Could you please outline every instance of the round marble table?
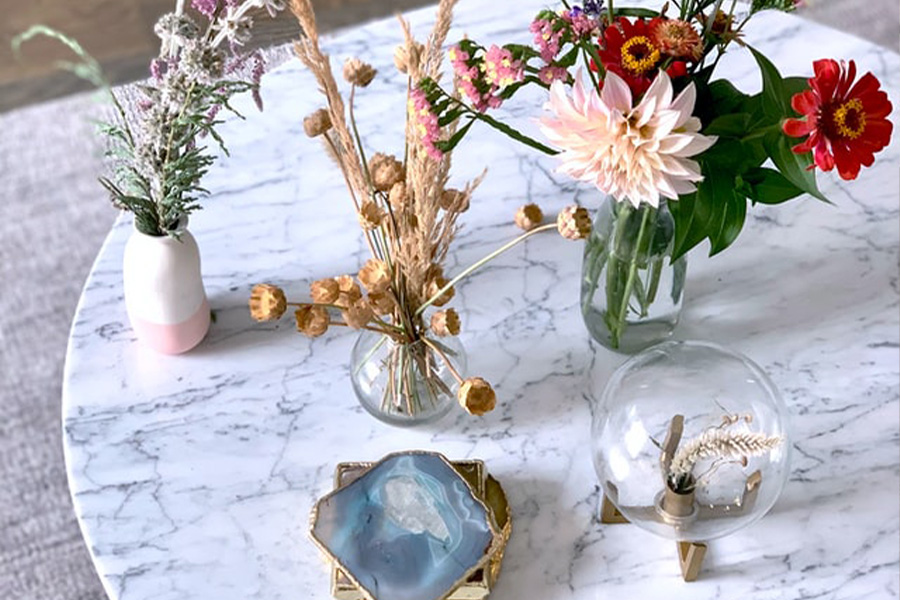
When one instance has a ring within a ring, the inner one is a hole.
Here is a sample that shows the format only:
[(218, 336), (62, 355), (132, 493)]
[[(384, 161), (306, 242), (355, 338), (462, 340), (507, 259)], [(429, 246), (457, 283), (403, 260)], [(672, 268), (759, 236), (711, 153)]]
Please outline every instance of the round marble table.
[[(598, 524), (598, 489), (589, 454), (588, 372), (603, 379), (624, 357), (591, 348), (576, 305), (581, 246), (553, 236), (535, 237), (460, 286), (456, 306), (464, 318), (463, 340), (472, 370), (494, 382), (502, 404), (483, 419), (456, 414), (424, 430), (398, 430), (378, 423), (358, 406), (346, 375), (353, 334), (333, 332), (311, 342), (284, 325), (255, 324), (246, 310), (249, 288), (256, 282), (278, 282), (300, 297), (310, 280), (356, 270), (365, 252), (340, 175), (315, 143), (302, 135), (301, 118), (320, 104), (310, 76), (294, 60), (264, 78), (265, 113), (255, 113), (248, 100), (238, 103), (248, 118), (222, 127), (232, 155), (216, 163), (206, 181), (213, 195), (191, 224), (202, 250), (204, 278), (217, 319), (203, 345), (181, 357), (158, 356), (134, 340), (122, 302), (121, 255), (131, 222), (121, 218), (107, 239), (87, 282), (70, 336), (63, 397), (64, 446), (75, 511), (108, 596), (117, 600), (327, 599), (329, 574), (308, 536), (308, 514), (316, 498), (329, 491), (336, 462), (375, 460), (391, 451), (414, 448), (440, 451), (453, 459), (480, 458), (504, 485), (512, 505), (514, 530), (494, 599), (634, 598), (886, 598), (898, 595), (898, 170), (897, 142), (851, 185), (827, 175), (820, 180), (834, 207), (809, 199), (752, 210), (736, 247), (711, 260), (694, 251), (688, 273), (686, 309), (676, 337), (709, 339), (738, 349), (761, 363), (782, 390), (793, 417), (794, 459), (790, 481), (771, 514), (747, 530), (712, 543), (700, 581), (682, 584), (673, 546), (633, 527)], [(450, 259), (452, 273), (515, 233), (510, 223), (515, 207), (530, 199), (552, 213), (574, 199), (595, 207), (597, 193), (552, 173), (553, 164), (485, 129), (456, 156), (454, 175), (461, 181), (490, 166)], [(746, 37), (789, 74), (810, 73), (813, 58), (855, 58), (861, 70), (873, 70), (899, 102), (900, 58), (895, 53), (789, 16), (767, 13), (756, 20)], [(371, 150), (398, 150), (405, 81), (392, 67), (391, 54), (402, 35), (390, 19), (329, 37), (325, 46), (336, 62), (356, 53), (373, 62), (383, 74), (359, 96), (358, 115)], [(450, 40), (468, 33), (480, 40), (528, 40), (527, 21), (542, 3), (510, 12), (507, 3), (463, 0)], [(743, 90), (759, 89), (758, 72), (746, 53), (735, 53), (723, 67)], [(541, 98), (536, 95), (506, 114), (531, 131)], [(432, 19), (431, 9), (410, 14), (416, 31), (423, 36)]]

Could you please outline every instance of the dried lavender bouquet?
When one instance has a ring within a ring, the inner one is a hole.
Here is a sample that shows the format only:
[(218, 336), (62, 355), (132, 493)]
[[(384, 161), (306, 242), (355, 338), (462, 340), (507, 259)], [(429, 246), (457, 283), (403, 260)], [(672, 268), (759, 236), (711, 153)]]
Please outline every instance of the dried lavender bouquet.
[[(458, 386), (456, 398), (467, 411), (478, 416), (494, 409), (497, 397), (491, 385), (482, 377), (464, 377), (460, 372), (458, 351), (450, 339), (461, 331), (461, 319), (455, 309), (446, 306), (453, 298), (457, 281), (530, 235), (556, 228), (568, 238), (586, 237), (591, 225), (585, 210), (572, 207), (560, 214), (557, 224), (540, 225), (543, 216), (535, 205), (524, 206), (515, 220), (526, 232), (448, 280), (442, 266), (459, 226), (457, 220), (467, 209), (483, 174), (459, 189), (449, 187), (451, 154), (439, 148), (458, 134), (455, 123), (440, 123), (423, 93), (412, 84), (424, 78), (440, 79), (444, 54), (442, 47), (450, 27), (455, 0), (440, 0), (434, 27), (424, 43), (416, 42), (406, 21), (400, 19), (405, 41), (395, 52), (395, 66), (409, 78), (404, 148), (401, 158), (382, 152), (367, 153), (353, 114), (356, 92), (372, 83), (377, 70), (356, 58), (346, 61), (342, 75), (351, 88), (345, 104), (328, 57), (320, 50), (318, 29), (310, 0), (291, 0), (291, 6), (304, 35), (295, 44), (295, 53), (316, 79), (328, 105), (304, 119), (304, 130), (311, 137), (319, 137), (343, 174), (371, 255), (355, 278), (348, 274), (311, 283), (311, 302), (288, 302), (281, 288), (267, 284), (255, 285), (250, 298), (251, 316), (260, 321), (279, 319), (293, 305), (298, 330), (313, 338), (325, 333), (329, 326), (344, 326), (376, 334), (361, 363), (377, 358), (383, 381), (378, 387), (380, 396), (375, 409), (359, 398), (375, 416), (396, 424), (441, 417), (453, 402), (453, 387)], [(367, 365), (356, 363), (350, 373), (357, 378)]]
[(60, 63), (62, 67), (104, 89), (115, 107), (116, 115), (114, 122), (101, 124), (101, 132), (110, 140), (107, 155), (112, 161), (113, 175), (99, 180), (110, 194), (115, 207), (133, 212), (137, 230), (152, 236), (175, 235), (184, 218), (200, 208), (200, 198), (207, 193), (200, 182), (215, 159), (203, 140), (210, 137), (227, 153), (224, 142), (215, 129), (222, 121), (216, 118), (221, 108), (237, 113), (228, 102), (234, 94), (250, 91), (261, 110), (259, 85), (264, 66), (261, 52), (242, 52), (242, 46), (250, 40), (252, 21), (251, 10), (264, 8), (272, 16), (284, 8), (283, 0), (193, 0), (192, 6), (205, 22), (201, 23), (184, 12), (184, 0), (177, 0), (175, 11), (162, 15), (153, 29), (161, 41), (159, 56), (150, 62), (150, 79), (137, 85), (139, 95), (134, 110), (128, 110), (121, 91), (112, 90), (99, 65), (75, 40), (45, 26), (34, 26), (13, 40), (14, 49), (32, 37), (44, 35), (56, 38), (69, 47), (81, 60), (76, 63)]

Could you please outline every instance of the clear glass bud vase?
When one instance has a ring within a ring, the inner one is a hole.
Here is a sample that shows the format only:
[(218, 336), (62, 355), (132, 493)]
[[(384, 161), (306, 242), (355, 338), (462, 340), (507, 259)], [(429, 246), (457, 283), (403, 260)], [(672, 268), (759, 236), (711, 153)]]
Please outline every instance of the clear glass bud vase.
[(637, 209), (627, 201), (619, 202), (607, 197), (598, 211), (592, 231), (586, 242), (582, 268), (581, 305), (584, 321), (592, 337), (602, 345), (618, 352), (631, 354), (665, 340), (672, 334), (680, 316), (687, 264), (684, 256), (672, 262), (670, 258), (674, 240), (674, 221), (663, 199), (658, 209), (643, 203)]
[(446, 415), (457, 403), (456, 393), (458, 388), (457, 376), (463, 376), (466, 368), (466, 357), (462, 346), (457, 337), (428, 338), (428, 343), (420, 340), (412, 343), (399, 342), (387, 335), (363, 330), (351, 353), (351, 378), (356, 395), (363, 408), (379, 420), (397, 426), (414, 426), (434, 422)]

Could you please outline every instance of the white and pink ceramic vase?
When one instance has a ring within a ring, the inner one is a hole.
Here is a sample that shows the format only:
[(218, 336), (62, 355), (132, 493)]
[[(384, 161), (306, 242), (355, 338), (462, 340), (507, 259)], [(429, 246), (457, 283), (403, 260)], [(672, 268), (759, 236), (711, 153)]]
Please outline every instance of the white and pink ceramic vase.
[(151, 236), (134, 229), (125, 247), (123, 270), (125, 302), (131, 325), (138, 338), (156, 351), (167, 354), (178, 354), (190, 350), (202, 341), (210, 326), (210, 310), (202, 280), (200, 255), (196, 240), (187, 229), (187, 217), (180, 222), (175, 236)]

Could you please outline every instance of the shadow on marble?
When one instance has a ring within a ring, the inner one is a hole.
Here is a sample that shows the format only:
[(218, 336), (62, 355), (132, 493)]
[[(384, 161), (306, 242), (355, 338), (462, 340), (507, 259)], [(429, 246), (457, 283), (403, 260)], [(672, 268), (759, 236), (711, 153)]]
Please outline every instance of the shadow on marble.
[[(493, 473), (501, 483), (513, 508), (512, 519), (513, 532), (506, 550), (501, 576), (491, 595), (491, 600), (517, 600), (523, 598), (541, 598), (540, 591), (548, 588), (549, 583), (572, 577), (570, 569), (586, 546), (596, 542), (598, 533), (602, 539), (598, 518), (592, 517), (588, 524), (573, 516), (581, 513), (566, 504), (565, 495), (560, 493), (562, 481), (554, 479), (505, 473), (493, 468)], [(596, 507), (599, 497), (599, 487), (594, 487), (594, 493), (583, 502), (592, 502)], [(566, 477), (564, 473), (557, 473), (560, 478)]]
[[(709, 339), (726, 345), (737, 344), (749, 337), (778, 335), (778, 339), (790, 339), (790, 333), (804, 333), (814, 326), (823, 339), (838, 334), (860, 318), (874, 314), (886, 304), (893, 302), (889, 281), (896, 276), (896, 253), (890, 249), (875, 255), (879, 259), (863, 258), (853, 252), (836, 253), (834, 257), (826, 260), (816, 247), (808, 254), (780, 251), (771, 257), (772, 271), (769, 278), (754, 285), (757, 291), (748, 297), (746, 287), (740, 280), (743, 273), (751, 273), (754, 264), (748, 260), (736, 265), (732, 263), (727, 270), (711, 270), (698, 276), (688, 275), (684, 315), (676, 333), (676, 339)], [(802, 279), (790, 274), (797, 272), (807, 273)]]

